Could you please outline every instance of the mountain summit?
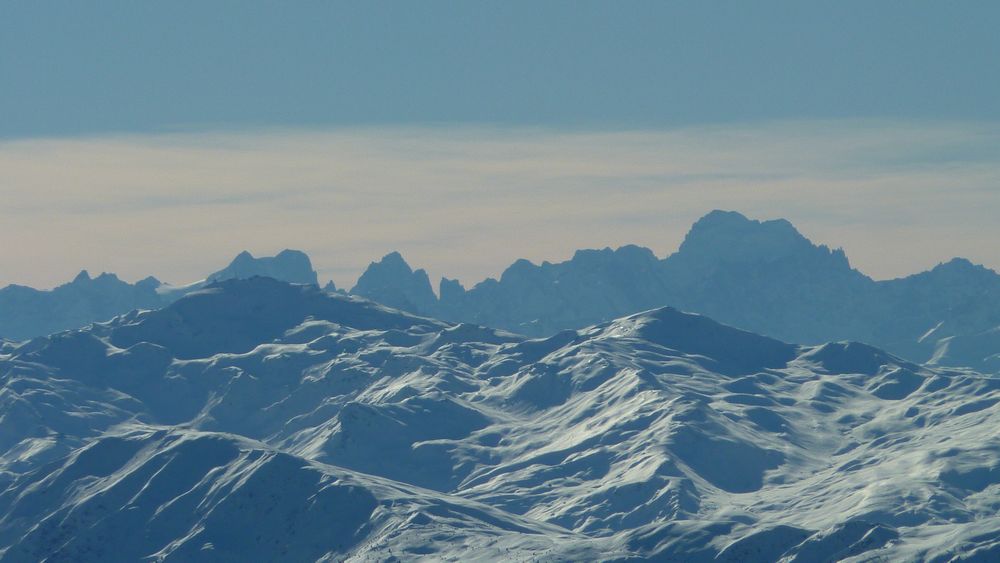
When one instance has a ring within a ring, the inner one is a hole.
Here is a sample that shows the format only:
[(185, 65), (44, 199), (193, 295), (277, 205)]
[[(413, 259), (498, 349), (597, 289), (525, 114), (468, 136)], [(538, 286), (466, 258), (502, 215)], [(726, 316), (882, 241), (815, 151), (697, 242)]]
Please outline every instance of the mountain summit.
[[(1000, 370), (997, 329), (1000, 325), (1000, 274), (958, 258), (927, 272), (895, 280), (875, 281), (852, 268), (844, 251), (813, 243), (786, 220), (757, 221), (736, 212), (716, 210), (695, 222), (676, 253), (659, 260), (649, 249), (633, 246), (578, 251), (570, 260), (560, 263), (516, 261), (497, 279), (488, 279), (467, 290), (453, 280), (442, 280), (439, 301), (432, 296), (429, 283), (410, 269), (398, 254), (390, 256), (394, 269), (382, 268), (373, 282), (367, 278), (356, 293), (412, 312), (497, 327), (532, 336), (546, 336), (649, 309), (668, 306), (705, 314), (733, 325), (787, 341), (803, 343), (849, 340), (868, 342), (915, 361)], [(404, 295), (420, 295), (419, 302)]]
[(371, 263), (349, 293), (375, 300), (388, 306), (423, 315), (434, 315), (437, 311), (437, 298), (434, 294), (427, 273), (422, 269), (412, 270), (400, 254), (394, 251), (388, 254), (378, 261)]
[(849, 269), (849, 264), (842, 250), (831, 250), (822, 245), (815, 245), (796, 230), (791, 223), (783, 219), (764, 221), (751, 220), (738, 212), (715, 210), (698, 220), (689, 231), (678, 251), (671, 259), (675, 261), (685, 260), (691, 263), (700, 262), (714, 267), (736, 263), (766, 264), (795, 257), (804, 260), (828, 260), (834, 265)]
[[(876, 281), (853, 269), (843, 251), (812, 243), (785, 220), (757, 221), (733, 211), (712, 211), (694, 224), (676, 253), (660, 260), (647, 248), (633, 246), (577, 251), (570, 260), (558, 263), (517, 260), (497, 279), (487, 279), (467, 289), (455, 280), (441, 279), (439, 297), (434, 294), (426, 270), (413, 268), (395, 251), (370, 264), (350, 293), (415, 314), (494, 327), (540, 338), (666, 305), (706, 315), (735, 326), (789, 342), (809, 344), (848, 340), (867, 342), (914, 361), (1000, 372), (1000, 274), (959, 258), (922, 273), (894, 280)], [(17, 340), (103, 320), (132, 309), (160, 307), (215, 280), (260, 276), (313, 285), (317, 277), (306, 254), (288, 249), (274, 257), (256, 258), (244, 251), (226, 268), (188, 286), (168, 286), (151, 278), (131, 286), (106, 273), (93, 279), (83, 271), (74, 282), (48, 293), (13, 285), (0, 291), (0, 337)]]
[(63, 330), (83, 327), (94, 322), (107, 321), (113, 317), (139, 309), (158, 309), (191, 292), (213, 283), (230, 279), (243, 279), (257, 276), (268, 277), (292, 283), (317, 285), (317, 275), (307, 254), (296, 250), (285, 250), (273, 257), (254, 258), (249, 252), (243, 251), (225, 268), (208, 276), (205, 280), (182, 286), (165, 285), (153, 277), (148, 277), (134, 284), (127, 283), (111, 273), (103, 273), (93, 278), (86, 269), (82, 271), (71, 282), (47, 291), (13, 285), (0, 289), (0, 337), (19, 340), (42, 336)]
[(274, 256), (257, 258), (247, 251), (241, 252), (226, 268), (207, 276), (208, 283), (229, 279), (244, 279), (256, 276), (269, 277), (291, 283), (318, 285), (317, 275), (313, 268), (308, 255), (301, 251), (286, 249)]
[[(997, 560), (1000, 447), (983, 432), (1000, 424), (999, 380), (969, 371), (918, 366), (871, 346), (847, 341), (808, 346), (789, 344), (671, 308), (660, 308), (535, 340), (492, 329), (413, 316), (360, 298), (258, 276), (217, 282), (159, 310), (134, 312), (103, 323), (18, 344), (0, 342), (0, 561), (242, 561), (246, 560), (375, 561), (777, 561), (873, 560), (916, 561)], [(601, 251), (579, 257), (574, 272), (616, 260), (628, 262), (642, 255)]]

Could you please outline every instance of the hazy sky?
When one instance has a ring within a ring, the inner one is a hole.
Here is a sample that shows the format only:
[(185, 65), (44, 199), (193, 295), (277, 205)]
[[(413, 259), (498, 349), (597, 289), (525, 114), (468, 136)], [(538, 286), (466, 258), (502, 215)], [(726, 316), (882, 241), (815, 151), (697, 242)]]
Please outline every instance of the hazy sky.
[(260, 255), (293, 246), (310, 252), (322, 277), (348, 285), (369, 261), (397, 248), (415, 265), (469, 282), (497, 273), (515, 258), (562, 260), (578, 248), (639, 242), (664, 255), (674, 250), (692, 221), (713, 208), (735, 209), (758, 218), (788, 217), (815, 241), (844, 247), (856, 266), (879, 278), (926, 268), (957, 254), (1000, 268), (1000, 52), (1000, 2), (422, 2), (418, 3), (130, 2), (6, 2), (0, 5), (0, 282), (52, 287), (85, 268), (137, 279), (151, 274), (173, 282), (190, 281), (220, 267), (243, 248)]

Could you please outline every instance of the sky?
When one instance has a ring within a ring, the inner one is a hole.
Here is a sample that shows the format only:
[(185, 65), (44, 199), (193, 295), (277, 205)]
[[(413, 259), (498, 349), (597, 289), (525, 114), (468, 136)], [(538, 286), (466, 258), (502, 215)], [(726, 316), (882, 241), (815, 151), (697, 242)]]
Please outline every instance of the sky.
[(323, 278), (349, 287), (368, 262), (397, 249), (414, 265), (470, 283), (499, 274), (513, 259), (564, 260), (577, 248), (643, 244), (663, 256), (675, 250), (692, 222), (713, 208), (735, 209), (755, 218), (789, 218), (810, 239), (845, 249), (855, 266), (878, 279), (913, 273), (957, 255), (1000, 269), (1000, 81), (1000, 3), (921, 1), (902, 2), (252, 2), (7, 2), (0, 4), (0, 284), (58, 285), (82, 269), (114, 272), (131, 281), (150, 275), (176, 283), (192, 281), (223, 266), (243, 248), (262, 256), (290, 246), (308, 251)]

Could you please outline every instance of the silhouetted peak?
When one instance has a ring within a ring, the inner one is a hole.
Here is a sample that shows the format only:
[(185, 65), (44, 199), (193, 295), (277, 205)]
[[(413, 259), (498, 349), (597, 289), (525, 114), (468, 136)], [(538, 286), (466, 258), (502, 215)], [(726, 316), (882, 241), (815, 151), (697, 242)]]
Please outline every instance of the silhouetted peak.
[(823, 245), (815, 245), (797, 231), (791, 223), (784, 219), (761, 221), (749, 219), (738, 212), (716, 210), (699, 219), (691, 228), (677, 254), (691, 260), (714, 264), (729, 263), (769, 262), (790, 257), (833, 258), (844, 266), (849, 268), (846, 257), (842, 251), (832, 251)]
[(114, 273), (103, 272), (96, 276), (91, 276), (88, 270), (82, 270), (71, 282), (59, 287), (62, 288), (73, 288), (89, 290), (97, 289), (100, 290), (108, 290), (116, 286), (125, 286), (130, 285), (121, 281)]
[(700, 242), (704, 240), (716, 242), (728, 242), (737, 241), (741, 237), (751, 237), (762, 242), (767, 242), (785, 244), (797, 244), (810, 242), (802, 236), (788, 220), (781, 219), (762, 221), (749, 219), (740, 213), (733, 211), (716, 210), (709, 213), (694, 223), (686, 237), (684, 244)]
[(228, 279), (244, 279), (256, 276), (268, 277), (292, 283), (309, 284), (319, 284), (308, 255), (301, 251), (285, 249), (273, 257), (255, 258), (250, 252), (245, 250), (238, 254), (226, 268), (212, 274), (207, 278), (210, 282)]
[(1000, 274), (990, 269), (972, 262), (964, 258), (954, 258), (946, 262), (940, 263), (931, 270), (903, 278), (905, 280), (923, 280), (931, 283), (938, 288), (948, 287), (952, 288), (963, 287), (970, 283), (986, 283), (994, 286), (1000, 282)]
[(301, 259), (309, 260), (308, 255), (304, 252), (300, 250), (290, 249), (284, 249), (276, 255), (276, 259), (283, 260), (303, 260)]
[(501, 275), (500, 281), (502, 282), (517, 278), (520, 278), (529, 275), (538, 270), (537, 266), (527, 259), (521, 258), (512, 263)]
[(252, 267), (256, 259), (249, 251), (245, 250), (234, 257), (234, 258), (225, 269), (210, 276), (210, 278), (223, 279), (215, 277), (219, 275), (225, 275), (221, 273), (223, 272), (236, 270), (238, 269)]
[(973, 263), (968, 259), (960, 257), (956, 257), (948, 261), (939, 264), (930, 271), (940, 273), (945, 272), (952, 273), (975, 272), (980, 272), (987, 269), (984, 267)]
[(386, 254), (380, 261), (370, 264), (369, 269), (376, 268), (382, 269), (387, 271), (411, 273), (414, 271), (397, 250)]
[(422, 269), (414, 271), (397, 251), (384, 256), (380, 261), (371, 263), (360, 277), (350, 293), (370, 299), (391, 307), (422, 314), (430, 314), (437, 306), (437, 298), (434, 294), (426, 271)]
[(385, 285), (396, 285), (401, 278), (410, 278), (414, 272), (398, 251), (394, 251), (386, 255), (378, 261), (370, 263), (356, 283), (351, 293), (357, 293), (366, 289), (378, 287)]
[(136, 283), (136, 287), (154, 289), (158, 287), (162, 284), (158, 279), (152, 276), (149, 276), (141, 280)]
[(754, 222), (739, 212), (716, 209), (711, 211), (694, 223), (693, 229), (700, 226), (704, 228), (723, 228), (727, 226), (741, 226), (750, 224)]
[(643, 261), (655, 261), (658, 259), (651, 249), (636, 245), (631, 244), (620, 247), (614, 251), (615, 255), (629, 260), (638, 262)]
[(439, 297), (442, 302), (449, 302), (460, 297), (465, 294), (465, 289), (460, 282), (456, 279), (441, 278), (439, 285)]

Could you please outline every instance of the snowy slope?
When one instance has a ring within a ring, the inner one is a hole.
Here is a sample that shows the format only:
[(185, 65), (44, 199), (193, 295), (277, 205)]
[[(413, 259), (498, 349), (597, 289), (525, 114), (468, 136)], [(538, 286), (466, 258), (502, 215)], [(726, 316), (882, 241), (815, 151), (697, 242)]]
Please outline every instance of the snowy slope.
[(293, 561), (340, 560), (346, 555), (361, 561), (421, 558), (475, 560), (503, 559), (510, 551), (569, 558), (600, 557), (589, 538), (473, 502), (306, 460), (234, 435), (147, 427), (131, 427), (95, 440), (61, 461), (24, 476), (0, 496), (4, 519), (5, 560), (132, 561)]
[(991, 561), (1000, 556), (1000, 380), (964, 370), (918, 366), (866, 345), (847, 342), (798, 347), (665, 307), (538, 341), (472, 325), (456, 325), (402, 313), (364, 300), (261, 278), (220, 282), (160, 310), (134, 313), (89, 328), (34, 340), (0, 354), (0, 471), (0, 560), (97, 558), (115, 560), (388, 560), (390, 556), (406, 560), (673, 560), (692, 561), (947, 560), (959, 554)]

